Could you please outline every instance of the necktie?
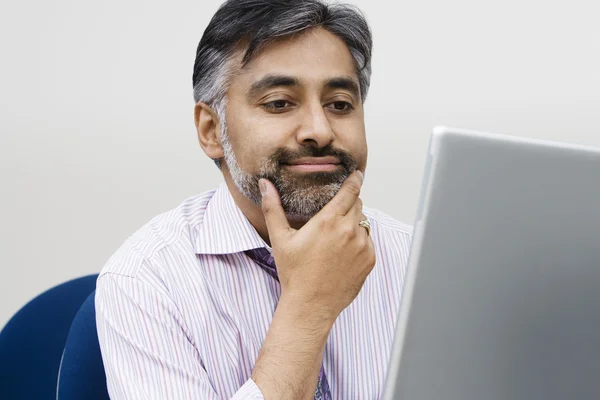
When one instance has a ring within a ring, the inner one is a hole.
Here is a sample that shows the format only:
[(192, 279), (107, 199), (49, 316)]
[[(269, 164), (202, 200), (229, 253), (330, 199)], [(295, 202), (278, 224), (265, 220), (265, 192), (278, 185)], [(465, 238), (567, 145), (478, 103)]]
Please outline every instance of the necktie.
[[(275, 279), (279, 281), (274, 259), (270, 252), (265, 248), (258, 248), (244, 252)], [(324, 370), (323, 365), (321, 365), (314, 400), (331, 400), (331, 395), (330, 391)]]

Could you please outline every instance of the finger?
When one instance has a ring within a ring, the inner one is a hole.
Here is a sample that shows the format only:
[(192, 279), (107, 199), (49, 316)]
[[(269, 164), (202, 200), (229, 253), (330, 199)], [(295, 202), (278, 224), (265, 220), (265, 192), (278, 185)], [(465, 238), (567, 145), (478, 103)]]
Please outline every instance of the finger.
[(363, 181), (363, 175), (361, 171), (356, 170), (345, 180), (337, 194), (333, 198), (323, 209), (333, 213), (336, 215), (343, 216), (349, 212), (355, 204), (360, 192)]
[(260, 179), (259, 182), (262, 198), (261, 205), (262, 210), (266, 223), (270, 239), (272, 244), (274, 239), (280, 236), (291, 229), (285, 213), (282, 206), (279, 194), (273, 184), (268, 179)]
[(371, 236), (368, 237), (367, 246), (369, 254), (372, 256), (372, 261), (371, 261), (373, 265), (374, 266), (377, 260), (376, 255), (374, 244), (374, 243)]
[(344, 218), (350, 220), (357, 225), (358, 230), (364, 230), (366, 235), (370, 236), (370, 232), (368, 232), (366, 228), (359, 225), (360, 222), (368, 219), (363, 212), (363, 203), (359, 197), (352, 209)]
[(355, 203), (345, 216), (341, 217), (345, 220), (348, 220), (349, 223), (354, 224), (358, 224), (358, 222), (364, 219), (366, 219), (365, 218), (362, 211), (362, 201), (359, 196), (357, 199)]
[(351, 217), (354, 221), (358, 222), (367, 218), (363, 215), (363, 203), (359, 196), (356, 201), (352, 208), (348, 213), (345, 218)]
[(371, 235), (370, 228), (370, 226), (368, 231), (366, 227), (365, 227), (358, 225), (359, 222), (362, 221), (366, 220), (368, 221), (367, 217), (363, 215), (362, 214), (359, 218), (358, 223), (357, 221), (358, 228), (363, 231), (365, 235), (369, 236)]

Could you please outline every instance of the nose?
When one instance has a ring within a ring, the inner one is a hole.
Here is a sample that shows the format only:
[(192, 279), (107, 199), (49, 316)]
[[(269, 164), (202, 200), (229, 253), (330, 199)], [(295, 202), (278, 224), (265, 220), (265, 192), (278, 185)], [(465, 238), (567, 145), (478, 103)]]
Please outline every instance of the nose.
[(335, 136), (325, 110), (321, 104), (315, 104), (315, 105), (307, 108), (305, 113), (302, 114), (302, 120), (297, 135), (297, 140), (300, 145), (307, 146), (312, 146), (318, 148), (324, 147), (330, 144), (335, 140)]

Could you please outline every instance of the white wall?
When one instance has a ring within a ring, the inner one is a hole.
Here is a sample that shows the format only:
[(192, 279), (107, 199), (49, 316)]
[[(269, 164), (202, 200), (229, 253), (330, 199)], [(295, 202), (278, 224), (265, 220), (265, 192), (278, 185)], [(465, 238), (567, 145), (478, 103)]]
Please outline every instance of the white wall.
[[(186, 0), (169, 2), (152, 0), (54, 1), (33, 0), (28, 2), (11, 2), (0, 11), (0, 296), (0, 327), (33, 295), (71, 278), (99, 271), (106, 260), (127, 236), (156, 214), (175, 206), (184, 198), (215, 186), (221, 179), (218, 171), (197, 146), (192, 118), (191, 74), (197, 42), (220, 1)], [(369, 169), (363, 197), (365, 202), (411, 224), (413, 219), (429, 132), (434, 124), (518, 134), (600, 146), (600, 29), (598, 0), (502, 0), (420, 0), (406, 1), (354, 0), (366, 13), (374, 31), (375, 49), (372, 88), (366, 107), (370, 150)]]

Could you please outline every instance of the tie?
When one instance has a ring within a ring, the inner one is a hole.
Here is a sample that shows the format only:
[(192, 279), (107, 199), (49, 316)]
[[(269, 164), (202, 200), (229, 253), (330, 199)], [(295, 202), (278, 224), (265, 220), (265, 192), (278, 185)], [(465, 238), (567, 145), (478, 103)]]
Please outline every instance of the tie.
[[(258, 248), (244, 252), (275, 279), (279, 281), (274, 259), (270, 252), (265, 248)], [(323, 365), (321, 365), (314, 400), (331, 400), (331, 395), (330, 391), (324, 370)]]

